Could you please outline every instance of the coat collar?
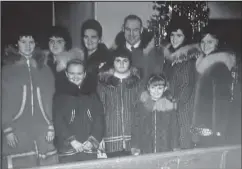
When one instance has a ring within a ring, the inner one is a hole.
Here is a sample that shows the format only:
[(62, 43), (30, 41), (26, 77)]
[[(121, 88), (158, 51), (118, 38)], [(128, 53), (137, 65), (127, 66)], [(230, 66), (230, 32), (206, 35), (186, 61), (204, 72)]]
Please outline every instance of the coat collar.
[(183, 46), (178, 49), (174, 51), (172, 49), (171, 44), (169, 44), (165, 47), (164, 51), (164, 55), (166, 59), (171, 61), (173, 65), (179, 63), (192, 59), (196, 59), (197, 58), (201, 55), (201, 51), (198, 44), (191, 44)]
[[(121, 83), (120, 79), (114, 76), (114, 71), (113, 69), (109, 69), (109, 71), (99, 74), (99, 81), (100, 83), (110, 87), (118, 87)], [(139, 73), (138, 69), (132, 67), (130, 76), (122, 80), (122, 83), (126, 85), (127, 88), (131, 88), (138, 84), (141, 79), (140, 75), (140, 71)]]
[(213, 65), (217, 63), (222, 63), (226, 65), (229, 70), (230, 70), (235, 66), (236, 60), (235, 55), (231, 53), (225, 52), (215, 52), (217, 53), (209, 54), (209, 55), (205, 57), (202, 55), (197, 59), (196, 64), (196, 69), (198, 73), (202, 74)]

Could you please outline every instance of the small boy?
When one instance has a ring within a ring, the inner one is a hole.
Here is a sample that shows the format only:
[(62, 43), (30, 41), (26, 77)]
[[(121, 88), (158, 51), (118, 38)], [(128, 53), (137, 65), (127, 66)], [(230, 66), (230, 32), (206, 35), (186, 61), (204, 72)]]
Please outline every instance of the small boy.
[(133, 120), (132, 131), (132, 139), (131, 143), (132, 147), (131, 151), (133, 155), (139, 155), (140, 153), (144, 154), (149, 153), (163, 152), (170, 151), (178, 147), (178, 134), (176, 109), (176, 105), (169, 92), (167, 86), (167, 81), (163, 75), (152, 75), (148, 81), (147, 88), (141, 95), (140, 100), (135, 107), (135, 112)]
[(97, 150), (100, 142), (103, 136), (104, 126), (104, 119), (103, 108), (101, 103), (98, 99), (96, 95), (85, 95), (81, 92), (82, 86), (86, 76), (86, 67), (82, 60), (74, 59), (75, 60), (70, 60), (67, 64), (65, 73), (66, 75), (65, 81), (62, 82), (62, 87), (55, 93), (53, 109), (54, 113), (54, 125), (56, 133), (55, 141), (55, 145), (59, 153), (60, 161), (62, 163), (77, 161), (81, 161), (95, 159), (97, 158)]
[(140, 88), (140, 75), (136, 68), (132, 67), (131, 58), (131, 53), (127, 50), (122, 48), (118, 48), (113, 54), (113, 66), (107, 73), (103, 73), (99, 75), (98, 93), (104, 106), (106, 127), (104, 139), (106, 151), (108, 157), (114, 157), (128, 155), (132, 153), (130, 151), (131, 149), (130, 143), (131, 139), (131, 117), (133, 114), (134, 103), (138, 100)]

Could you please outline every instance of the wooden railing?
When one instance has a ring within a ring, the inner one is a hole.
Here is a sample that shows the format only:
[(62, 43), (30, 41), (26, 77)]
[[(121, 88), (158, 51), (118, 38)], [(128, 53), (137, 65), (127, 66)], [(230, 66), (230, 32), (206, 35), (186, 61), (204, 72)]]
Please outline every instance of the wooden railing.
[(120, 169), (133, 169), (131, 168), (138, 169), (241, 169), (241, 145), (234, 145), (236, 146), (220, 147), (201, 149), (195, 149), (191, 150), (181, 151), (166, 153), (161, 153), (144, 155), (138, 156), (132, 156), (117, 158), (88, 161), (86, 162), (71, 163), (65, 164), (60, 164), (52, 166), (47, 166), (32, 168), (35, 169), (113, 169), (111, 168)]

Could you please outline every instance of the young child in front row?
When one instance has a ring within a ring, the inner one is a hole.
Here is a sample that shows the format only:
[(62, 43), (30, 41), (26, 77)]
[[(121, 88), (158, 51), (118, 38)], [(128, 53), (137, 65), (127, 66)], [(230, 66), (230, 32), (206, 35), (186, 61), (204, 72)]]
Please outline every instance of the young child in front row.
[(97, 150), (100, 142), (103, 136), (104, 128), (104, 120), (103, 107), (97, 96), (98, 95), (87, 95), (83, 94), (82, 89), (85, 80), (86, 74), (86, 67), (83, 61), (77, 59), (73, 59), (75, 60), (70, 60), (67, 64), (65, 72), (66, 77), (61, 86), (56, 92), (54, 96), (53, 106), (54, 116), (54, 125), (56, 134), (55, 141), (55, 145), (58, 151), (59, 155), (59, 159), (61, 163), (90, 160), (97, 158)]
[(147, 89), (141, 93), (141, 96), (135, 107), (135, 113), (133, 117), (132, 133), (131, 146), (131, 151), (133, 155), (145, 154), (149, 153), (164, 152), (171, 151), (178, 148), (178, 134), (176, 104), (173, 100), (168, 90), (166, 78), (162, 75), (152, 75), (148, 81)]

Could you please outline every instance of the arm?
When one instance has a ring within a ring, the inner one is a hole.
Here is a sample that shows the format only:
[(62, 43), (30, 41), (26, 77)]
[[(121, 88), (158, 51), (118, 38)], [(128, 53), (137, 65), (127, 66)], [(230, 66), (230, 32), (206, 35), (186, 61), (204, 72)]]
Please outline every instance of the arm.
[(71, 112), (74, 108), (75, 100), (72, 99), (72, 97), (64, 96), (55, 96), (53, 102), (53, 115), (54, 119), (53, 119), (56, 136), (61, 139), (66, 140), (69, 142), (75, 140), (75, 136), (72, 131), (73, 130), (69, 130), (68, 126), (68, 122), (65, 115), (69, 112)]
[(105, 126), (104, 119), (104, 115), (103, 108), (102, 104), (96, 95), (92, 95), (94, 96), (90, 96), (92, 101), (91, 103), (92, 107), (91, 108), (91, 112), (93, 117), (93, 121), (91, 130), (90, 135), (88, 139), (88, 141), (90, 141), (96, 149), (99, 147), (99, 143), (100, 143), (102, 138), (103, 138)]
[(186, 66), (185, 64), (184, 70), (181, 75), (182, 75), (182, 79), (180, 87), (175, 97), (176, 97), (177, 100), (179, 104), (186, 104), (187, 102), (190, 98), (194, 90), (195, 77), (193, 68), (192, 61), (190, 61)]

